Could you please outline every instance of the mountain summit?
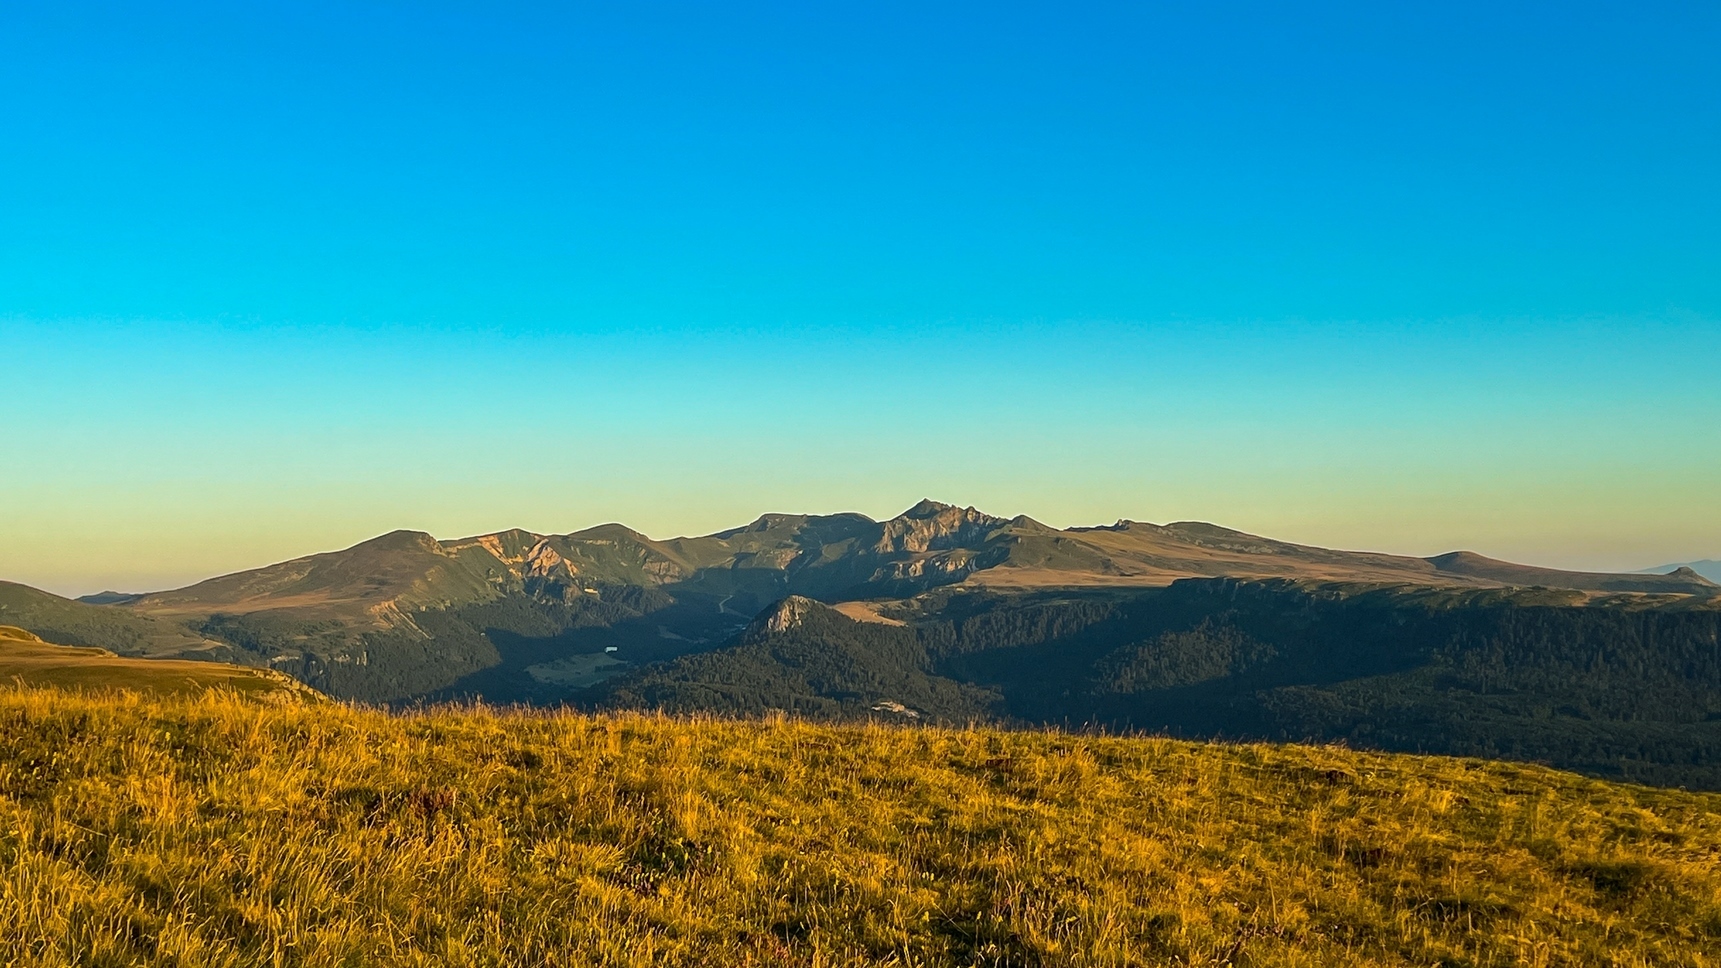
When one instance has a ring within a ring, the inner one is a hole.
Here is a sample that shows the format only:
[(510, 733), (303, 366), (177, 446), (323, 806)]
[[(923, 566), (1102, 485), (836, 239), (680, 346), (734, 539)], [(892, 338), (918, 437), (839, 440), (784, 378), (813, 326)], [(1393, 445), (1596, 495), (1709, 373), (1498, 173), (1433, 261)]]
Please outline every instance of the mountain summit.
[(791, 595), (760, 613), (749, 626), (749, 635), (762, 635), (772, 633), (782, 633), (802, 626), (808, 615), (818, 612), (835, 612), (827, 606), (803, 596)]

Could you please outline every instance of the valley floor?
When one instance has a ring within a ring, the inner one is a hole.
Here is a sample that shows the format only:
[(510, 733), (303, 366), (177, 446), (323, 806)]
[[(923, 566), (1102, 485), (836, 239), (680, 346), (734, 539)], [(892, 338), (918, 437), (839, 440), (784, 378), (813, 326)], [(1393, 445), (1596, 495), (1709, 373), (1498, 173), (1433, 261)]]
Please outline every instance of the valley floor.
[(0, 964), (19, 965), (1309, 965), (1721, 965), (1721, 796), (1623, 786), (1530, 766), (1313, 747), (1210, 744), (1025, 732), (463, 710), (392, 714), (329, 703), (259, 702), (227, 694), (155, 699), (14, 688), (0, 694)]

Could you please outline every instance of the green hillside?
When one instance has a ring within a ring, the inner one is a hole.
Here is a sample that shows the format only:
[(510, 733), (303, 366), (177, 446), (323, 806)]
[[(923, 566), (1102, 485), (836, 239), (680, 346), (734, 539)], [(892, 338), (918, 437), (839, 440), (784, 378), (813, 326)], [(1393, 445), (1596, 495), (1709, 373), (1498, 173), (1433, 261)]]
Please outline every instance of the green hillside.
[(231, 661), (238, 651), (231, 644), (209, 639), (178, 622), (115, 607), (86, 604), (15, 583), (0, 581), (0, 624), (26, 629), (54, 643), (103, 648), (122, 655), (182, 656)]
[(731, 647), (689, 656), (610, 679), (585, 700), (592, 705), (685, 712), (761, 713), (784, 712), (815, 719), (870, 718), (878, 714), (937, 722), (969, 722), (993, 719), (1000, 696), (987, 690), (930, 673), (927, 655), (914, 631), (906, 627), (854, 621), (810, 599), (792, 596), (763, 613)]
[(1721, 937), (1721, 797), (1614, 785), (1535, 767), (1290, 746), (1237, 746), (1025, 732), (453, 710), (393, 715), (336, 705), (262, 705), (215, 698), (151, 701), (0, 690), (0, 963), (22, 966), (761, 965), (1713, 965)]
[(71, 647), (49, 643), (22, 629), (0, 625), (0, 683), (33, 687), (52, 687), (83, 692), (135, 691), (160, 696), (191, 695), (225, 689), (245, 696), (309, 696), (315, 694), (291, 678), (275, 672), (204, 661), (124, 658), (102, 649)]

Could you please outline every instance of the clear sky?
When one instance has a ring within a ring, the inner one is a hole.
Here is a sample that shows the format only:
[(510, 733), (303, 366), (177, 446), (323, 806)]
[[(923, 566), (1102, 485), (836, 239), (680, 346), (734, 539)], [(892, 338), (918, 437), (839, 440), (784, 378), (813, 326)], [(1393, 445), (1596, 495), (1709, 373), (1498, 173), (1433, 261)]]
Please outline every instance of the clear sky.
[(0, 9), (0, 576), (65, 592), (157, 588), (414, 527), (446, 537), (514, 526), (557, 532), (618, 519), (656, 536), (714, 531), (770, 510), (896, 512), (923, 496), (1064, 524), (1196, 518), (1313, 544), (1431, 554), (1458, 548), (1554, 566), (1632, 568), (1721, 554), (1721, 7), (1713, 3), (1171, 4), (99, 4), (19, 0)]

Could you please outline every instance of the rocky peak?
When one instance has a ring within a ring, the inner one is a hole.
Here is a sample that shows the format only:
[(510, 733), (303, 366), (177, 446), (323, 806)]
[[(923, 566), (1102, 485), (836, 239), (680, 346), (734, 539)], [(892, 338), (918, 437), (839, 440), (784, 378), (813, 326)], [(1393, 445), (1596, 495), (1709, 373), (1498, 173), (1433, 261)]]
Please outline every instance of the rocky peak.
[(393, 531), (359, 543), (349, 548), (346, 552), (416, 550), (436, 552), (440, 550), (440, 543), (428, 533), (403, 529)]
[[(1138, 522), (1120, 518), (1115, 523), (1108, 525), (1076, 526), (1067, 529), (1071, 532), (1079, 533), (1084, 532), (1128, 532), (1137, 527), (1144, 527)], [(1147, 525), (1145, 527), (1152, 528), (1157, 526)]]
[(920, 553), (936, 549), (945, 549), (982, 543), (992, 530), (1009, 523), (1004, 519), (985, 514), (972, 507), (962, 508), (924, 499), (912, 508), (897, 517), (882, 523), (880, 538), (874, 550), (879, 553), (904, 552)]
[(526, 576), (543, 578), (564, 571), (571, 576), (578, 570), (552, 547), (547, 539), (540, 539), (526, 554), (523, 562), (526, 567)]
[(799, 514), (775, 513), (767, 513), (762, 515), (749, 526), (747, 530), (761, 532), (785, 525), (793, 526), (805, 523), (807, 516)]
[(812, 599), (798, 595), (791, 595), (766, 608), (753, 621), (750, 631), (757, 633), (781, 633), (800, 626), (808, 616), (820, 611), (831, 611), (828, 607)]
[(469, 547), (472, 542), (483, 548), (500, 561), (508, 565), (517, 565), (527, 560), (530, 554), (543, 544), (542, 536), (520, 529), (509, 529), (450, 544), (454, 548)]
[(728, 539), (739, 535), (766, 532), (782, 527), (796, 528), (807, 523), (808, 515), (783, 513), (766, 513), (747, 525), (718, 532), (708, 536), (713, 538)]
[(1667, 577), (1706, 586), (1714, 586), (1714, 583), (1690, 566), (1686, 565), (1680, 567), (1669, 573)]
[(924, 519), (933, 517), (943, 512), (957, 510), (955, 506), (935, 501), (929, 498), (924, 498), (915, 505), (897, 517), (901, 518)]

